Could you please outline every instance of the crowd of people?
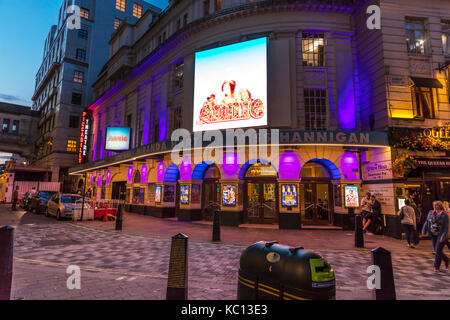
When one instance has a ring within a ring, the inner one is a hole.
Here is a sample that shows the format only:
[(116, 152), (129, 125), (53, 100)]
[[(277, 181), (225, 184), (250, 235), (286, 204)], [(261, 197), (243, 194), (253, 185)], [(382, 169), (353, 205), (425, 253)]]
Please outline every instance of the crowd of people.
[[(449, 228), (450, 214), (450, 210), (448, 202), (436, 201), (433, 202), (433, 208), (428, 213), (425, 221), (421, 221), (421, 211), (412, 198), (405, 200), (404, 205), (397, 213), (399, 217), (402, 228), (405, 235), (408, 248), (414, 248), (419, 244), (420, 238), (420, 234), (430, 237), (432, 244), (433, 252), (435, 256), (434, 268), (436, 272), (439, 272), (443, 261), (447, 270), (449, 266), (449, 259), (444, 252), (445, 246), (450, 250)], [(384, 226), (381, 211), (381, 205), (374, 195), (367, 193), (365, 197), (361, 200), (361, 213), (363, 221), (363, 232), (381, 234)]]

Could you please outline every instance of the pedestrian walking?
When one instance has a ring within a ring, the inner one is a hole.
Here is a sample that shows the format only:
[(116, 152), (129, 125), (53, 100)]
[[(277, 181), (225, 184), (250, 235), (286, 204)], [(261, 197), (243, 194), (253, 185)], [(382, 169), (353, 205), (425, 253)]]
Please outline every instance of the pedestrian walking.
[(16, 206), (18, 201), (19, 195), (19, 191), (18, 193), (19, 187), (20, 186), (16, 186), (15, 190), (13, 191), (12, 198), (12, 211), (16, 211), (17, 210)]
[(415, 231), (417, 227), (416, 219), (416, 215), (414, 209), (411, 205), (410, 201), (409, 200), (405, 200), (405, 205), (402, 207), (398, 213), (399, 216), (401, 221), (402, 228), (405, 233), (408, 247), (412, 248), (416, 248), (414, 247), (415, 241)]
[(435, 260), (434, 264), (435, 272), (440, 272), (440, 267), (443, 259), (447, 270), (449, 266), (449, 259), (443, 252), (443, 248), (448, 242), (449, 216), (445, 213), (443, 203), (440, 201), (433, 201), (433, 210), (430, 210), (426, 221), (421, 232), (431, 237), (433, 248), (435, 252)]
[(414, 231), (414, 245), (418, 245), (420, 241), (420, 231), (421, 216), (422, 214), (420, 210), (416, 204), (410, 198), (410, 204), (413, 209), (414, 209), (416, 218), (416, 228)]

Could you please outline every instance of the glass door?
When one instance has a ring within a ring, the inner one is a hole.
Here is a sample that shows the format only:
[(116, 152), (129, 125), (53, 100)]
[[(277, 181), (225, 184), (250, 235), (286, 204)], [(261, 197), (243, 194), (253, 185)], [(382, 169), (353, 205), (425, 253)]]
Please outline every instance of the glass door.
[(264, 223), (271, 223), (275, 221), (276, 219), (276, 184), (274, 183), (263, 183), (263, 190), (264, 192), (261, 206)]
[(220, 197), (220, 186), (218, 182), (212, 181), (208, 181), (203, 183), (202, 210), (202, 219), (208, 221), (213, 221), (214, 210), (220, 209), (220, 205), (219, 201)]
[(276, 183), (262, 182), (248, 182), (247, 185), (247, 210), (246, 208), (248, 222), (253, 223), (263, 223), (268, 224), (276, 222), (277, 218)]
[(255, 183), (249, 182), (247, 185), (247, 196), (248, 200), (247, 207), (247, 217), (249, 222), (258, 223), (260, 222), (260, 190), (259, 183)]
[(300, 196), (301, 204), (302, 224), (307, 225), (323, 225), (330, 224), (332, 217), (330, 203), (330, 183), (302, 183), (300, 186)]

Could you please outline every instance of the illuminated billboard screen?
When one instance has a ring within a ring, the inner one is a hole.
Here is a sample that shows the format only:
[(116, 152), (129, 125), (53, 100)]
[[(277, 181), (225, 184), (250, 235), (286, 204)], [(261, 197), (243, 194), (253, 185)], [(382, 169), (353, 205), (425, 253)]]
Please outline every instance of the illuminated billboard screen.
[(116, 127), (108, 127), (106, 131), (106, 137), (105, 150), (110, 151), (122, 151), (129, 150), (130, 146), (130, 142), (131, 130), (130, 128)]
[(202, 131), (244, 127), (263, 126), (267, 125), (267, 37), (252, 40), (195, 53), (195, 74), (193, 131)]
[(359, 207), (359, 198), (358, 187), (356, 186), (345, 186), (344, 190), (345, 196), (345, 205), (346, 207), (355, 208)]

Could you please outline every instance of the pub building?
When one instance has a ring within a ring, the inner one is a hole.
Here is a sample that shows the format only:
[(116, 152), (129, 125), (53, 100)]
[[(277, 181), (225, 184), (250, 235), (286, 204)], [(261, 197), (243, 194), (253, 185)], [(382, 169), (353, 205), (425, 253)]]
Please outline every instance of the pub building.
[[(433, 11), (423, 4), (413, 3), (406, 8), (403, 1), (380, 1), (383, 12), (398, 23), (385, 25), (382, 19), (382, 29), (367, 29), (367, 5), (365, 1), (241, 1), (218, 1), (169, 1), (169, 8), (157, 17), (146, 12), (134, 26), (124, 21), (110, 39), (110, 57), (94, 85), (94, 100), (85, 108), (87, 125), (81, 132), (79, 165), (70, 169), (70, 174), (79, 178), (76, 188), (86, 185), (93, 200), (123, 199), (126, 211), (162, 218), (177, 219), (181, 221), (212, 220), (214, 210), (220, 210), (222, 225), (272, 224), (281, 228), (353, 228), (354, 214), (360, 213), (360, 201), (367, 191), (375, 194), (382, 206), (386, 234), (399, 238), (398, 203), (415, 185), (426, 186), (429, 173), (420, 175), (420, 163), (412, 178), (393, 170), (403, 166), (401, 150), (392, 133), (399, 127), (411, 128), (417, 124), (435, 126), (450, 114), (446, 78), (434, 62), (443, 60), (442, 45), (435, 41), (426, 44), (429, 55), (411, 54), (410, 39), (410, 28), (420, 28), (420, 22), (408, 18), (421, 11), (427, 28), (446, 30), (443, 23), (449, 10)], [(179, 144), (177, 129), (184, 129), (191, 138), (182, 157), (176, 162), (172, 156), (173, 148)], [(426, 94), (433, 95), (436, 109), (435, 119), (428, 119), (430, 112), (423, 112)], [(407, 40), (407, 45), (391, 47), (391, 43), (383, 44), (383, 32)], [(252, 142), (238, 138), (254, 129), (259, 138), (269, 132), (270, 139)], [(238, 130), (235, 146), (225, 145), (227, 129)], [(204, 138), (196, 144), (199, 133)]]
[(422, 211), (422, 224), (428, 212), (432, 207), (432, 202), (438, 200), (450, 202), (450, 126), (445, 125), (431, 128), (397, 128), (391, 131), (390, 138), (394, 151), (397, 156), (397, 160), (394, 160), (395, 195), (398, 208), (402, 206), (405, 199), (413, 200)]

